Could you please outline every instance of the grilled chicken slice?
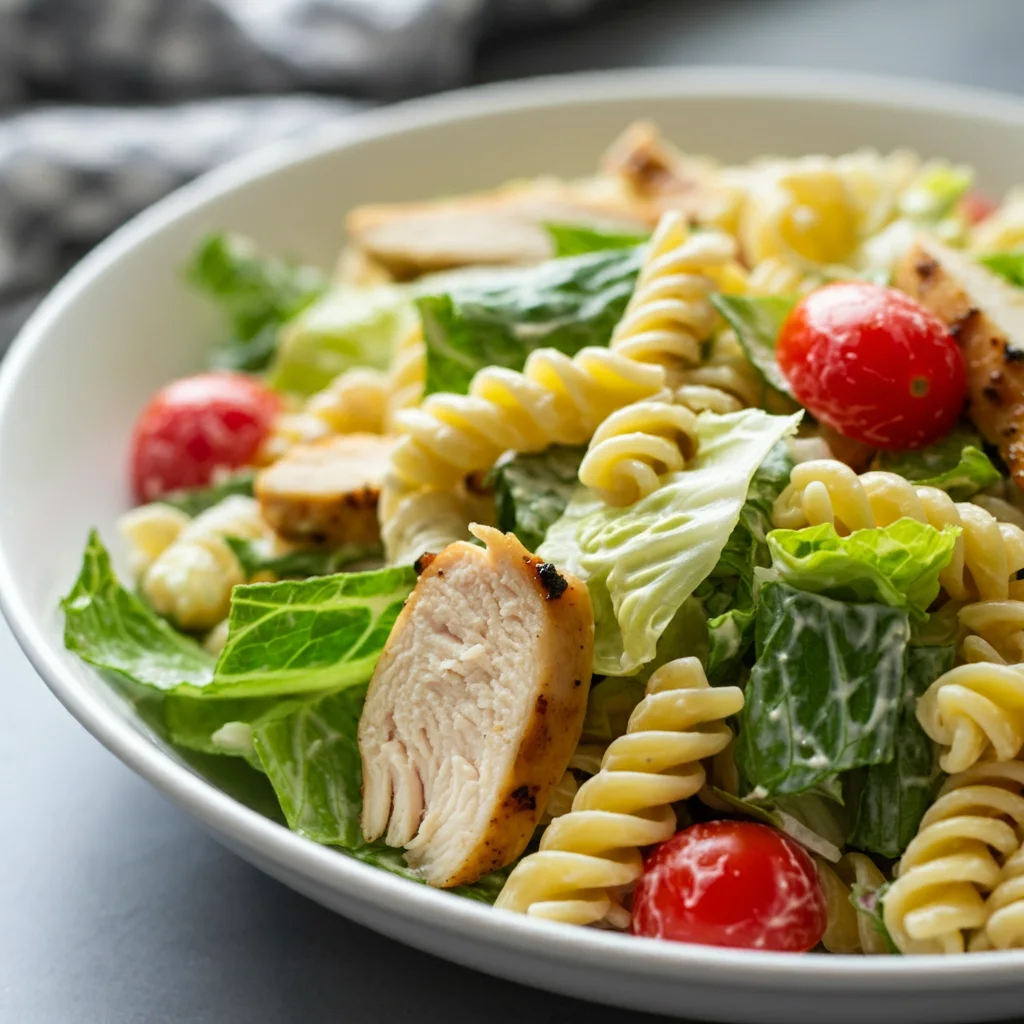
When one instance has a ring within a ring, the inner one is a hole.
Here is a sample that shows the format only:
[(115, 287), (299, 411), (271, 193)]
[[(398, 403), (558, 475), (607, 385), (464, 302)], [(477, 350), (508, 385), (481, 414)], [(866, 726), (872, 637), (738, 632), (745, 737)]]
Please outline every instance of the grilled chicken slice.
[(895, 271), (894, 284), (914, 297), (948, 324), (964, 355), (967, 370), (969, 413), (977, 428), (990, 443), (997, 446), (1018, 485), (1024, 486), (1024, 290), (1015, 288), (967, 256), (931, 239), (920, 239)]
[(524, 185), (511, 185), (491, 192), (420, 203), (371, 205), (355, 208), (345, 222), (351, 241), (366, 258), (402, 281), (432, 272), (467, 266), (531, 264), (551, 257), (553, 247), (543, 224), (550, 222), (584, 224), (625, 231), (647, 229), (615, 184), (585, 183), (577, 184), (540, 180)]
[(254, 488), (264, 520), (283, 538), (297, 542), (338, 545), (345, 544), (372, 544), (380, 539), (376, 505), (395, 439), (376, 435), (359, 433), (331, 437), (316, 443), (295, 445), (281, 458), (257, 474)]
[(459, 540), (430, 560), (394, 626), (371, 681), (357, 735), (363, 764), (363, 835), (371, 842), (385, 833), (388, 846), (406, 847), (409, 864), (420, 869), (431, 885), (445, 888), (469, 883), (515, 859), (523, 851), (568, 763), (580, 736), (590, 682), (593, 640), (593, 618), (587, 587), (577, 579), (539, 561), (512, 535), (475, 524), (471, 529), (487, 549)]

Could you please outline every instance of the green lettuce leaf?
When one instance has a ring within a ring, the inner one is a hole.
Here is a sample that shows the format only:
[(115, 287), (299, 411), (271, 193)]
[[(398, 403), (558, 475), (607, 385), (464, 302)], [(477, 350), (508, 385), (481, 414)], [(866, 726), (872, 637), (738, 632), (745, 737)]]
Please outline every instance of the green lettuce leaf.
[(280, 579), (293, 578), (304, 578), (337, 574), (353, 564), (382, 557), (381, 545), (349, 545), (332, 549), (300, 549), (280, 555), (269, 555), (262, 543), (247, 538), (225, 537), (225, 541), (234, 553), (247, 580), (262, 572), (270, 572)]
[(395, 344), (416, 325), (416, 313), (410, 291), (400, 286), (388, 285), (360, 288), (348, 285), (337, 285), (308, 307), (281, 332), (281, 341), (268, 378), (273, 388), (306, 396), (324, 388), (337, 376), (352, 367), (363, 366), (382, 370), (388, 367)]
[(991, 253), (979, 257), (980, 263), (1012, 284), (1018, 287), (1024, 287), (1024, 249)]
[(886, 527), (860, 530), (841, 538), (830, 523), (798, 530), (774, 530), (768, 536), (774, 573), (792, 587), (842, 600), (861, 602), (877, 602), (909, 611), (914, 618), (923, 621), (931, 604), (939, 594), (939, 573), (950, 563), (960, 529), (948, 525), (941, 530), (905, 517)]
[(138, 597), (123, 587), (114, 573), (109, 554), (95, 530), (89, 536), (80, 573), (72, 589), (62, 602), (65, 617), (64, 646), (86, 662), (138, 685), (164, 691), (186, 684), (195, 689), (210, 685), (215, 660), (193, 640), (177, 632)]
[(918, 723), (915, 712), (917, 700), (934, 681), (954, 665), (955, 647), (911, 647), (907, 649), (905, 686), (897, 726), (895, 755), (892, 761), (866, 769), (860, 788), (856, 826), (849, 841), (855, 847), (891, 858), (899, 857), (916, 834), (924, 813), (934, 800), (941, 773), (938, 767), (935, 747)]
[(644, 247), (598, 252), (517, 269), (491, 279), (473, 279), (451, 283), (445, 292), (417, 298), (427, 347), (426, 393), (441, 392), (466, 393), (475, 372), (490, 365), (520, 370), (533, 349), (551, 347), (571, 356), (584, 347), (606, 345), (629, 300), (644, 257)]
[(410, 566), (359, 573), (347, 573), (305, 580), (237, 586), (232, 594), (228, 639), (216, 665), (213, 681), (202, 695), (240, 697), (281, 695), (338, 689), (367, 682), (407, 596), (415, 585), (416, 573)]
[(558, 223), (549, 223), (544, 226), (552, 241), (556, 257), (560, 258), (581, 255), (601, 251), (634, 247), (649, 240), (649, 234), (616, 232), (604, 230), (590, 226)]
[(321, 294), (326, 286), (324, 276), (315, 268), (291, 264), (276, 258), (260, 255), (250, 239), (230, 234), (212, 234), (202, 240), (186, 270), (188, 280), (222, 307), (231, 325), (231, 337), (211, 351), (210, 363), (212, 367), (254, 372), (266, 369), (277, 347), (279, 328), (298, 314)]
[(776, 343), (783, 324), (797, 301), (797, 297), (764, 296), (741, 296), (714, 294), (710, 298), (716, 308), (733, 329), (747, 357), (767, 385), (776, 391), (793, 398), (789, 384), (776, 360)]
[(630, 675), (655, 657), (658, 640), (685, 601), (715, 567), (740, 516), (753, 475), (773, 446), (797, 427), (801, 415), (781, 417), (750, 409), (722, 416), (705, 413), (698, 418), (698, 455), (687, 469), (664, 476), (662, 487), (647, 497), (625, 508), (607, 506), (587, 488), (578, 488), (562, 518), (552, 525), (537, 553), (546, 560), (571, 571), (587, 582), (595, 612), (595, 672), (608, 675)]
[(953, 214), (961, 198), (968, 192), (973, 182), (973, 172), (969, 167), (951, 165), (942, 161), (932, 161), (925, 165), (900, 198), (899, 206), (901, 214), (918, 224), (937, 224)]
[(253, 491), (255, 474), (252, 470), (245, 469), (231, 474), (208, 486), (178, 490), (160, 498), (161, 503), (170, 505), (193, 517), (218, 504), (226, 498), (234, 495), (253, 496)]
[(528, 550), (533, 551), (541, 544), (550, 526), (562, 516), (578, 483), (578, 470), (587, 446), (553, 446), (542, 452), (534, 454), (516, 453), (513, 457), (498, 464), (490, 475), (494, 487), (497, 524), (502, 531), (514, 533)]
[(872, 468), (897, 474), (917, 484), (939, 488), (947, 492), (954, 501), (967, 501), (977, 493), (1000, 482), (1003, 477), (982, 449), (981, 437), (971, 428), (962, 426), (956, 428), (940, 441), (923, 449), (903, 452), (878, 452)]
[(904, 662), (910, 628), (907, 612), (880, 604), (848, 604), (771, 581), (760, 588), (756, 628), (756, 661), (747, 685), (736, 750), (737, 765), (757, 798), (799, 793), (830, 783), (835, 775), (856, 767), (886, 763), (893, 758), (903, 694)]
[(889, 954), (900, 955), (900, 951), (885, 926), (883, 912), (885, 896), (892, 883), (886, 881), (876, 889), (856, 884), (852, 888), (850, 899), (856, 910), (867, 917), (883, 940)]

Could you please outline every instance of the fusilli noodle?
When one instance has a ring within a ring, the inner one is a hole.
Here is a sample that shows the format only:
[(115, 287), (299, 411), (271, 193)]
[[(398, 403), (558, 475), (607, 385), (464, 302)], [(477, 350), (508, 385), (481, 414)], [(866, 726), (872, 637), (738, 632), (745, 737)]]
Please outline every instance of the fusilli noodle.
[(998, 664), (1016, 664), (1024, 661), (1024, 602), (1016, 600), (1003, 601), (977, 602), (960, 609), (959, 621), (969, 632), (960, 649), (961, 658), (968, 662), (992, 662)]
[[(389, 562), (396, 565), (412, 564), (424, 553), (438, 553), (452, 542), (468, 537), (468, 525), (473, 521), (488, 523), (493, 516), (484, 501), (473, 498), (457, 490), (447, 491), (428, 489), (390, 495), (386, 487), (382, 494), (380, 513), (382, 542)], [(384, 507), (384, 500), (392, 501), (390, 507)]]
[(1024, 531), (1012, 524), (1000, 523), (985, 510), (971, 503), (954, 503), (942, 489), (916, 485), (893, 473), (871, 472), (858, 476), (847, 465), (834, 460), (816, 460), (794, 466), (789, 484), (774, 504), (773, 517), (776, 527), (793, 528), (831, 522), (841, 532), (888, 525), (905, 516), (941, 529), (948, 524), (962, 528), (950, 563), (939, 576), (946, 593), (954, 600), (1004, 600), (1011, 595), (1011, 579), (1024, 565)]
[(698, 659), (684, 657), (659, 668), (647, 683), (647, 695), (631, 714), (626, 734), (610, 743), (599, 772), (580, 787), (570, 812), (555, 820), (543, 834), (539, 850), (517, 864), (495, 905), (539, 917), (579, 924), (605, 923), (613, 927), (627, 927), (630, 915), (620, 904), (621, 895), (633, 885), (643, 869), (640, 848), (667, 840), (677, 829), (672, 803), (692, 797), (704, 784), (705, 774), (700, 760), (713, 756), (727, 746), (732, 734), (723, 720), (741, 710), (744, 696), (737, 687), (710, 688)]
[(389, 392), (385, 418), (385, 425), (388, 432), (396, 431), (395, 416), (399, 411), (419, 405), (423, 397), (426, 377), (426, 349), (421, 324), (417, 324), (400, 339), (396, 346), (388, 373)]
[(179, 536), (191, 521), (186, 513), (170, 505), (156, 502), (137, 507), (121, 516), (118, 522), (118, 528), (127, 545), (130, 570), (136, 579), (141, 578), (153, 563)]
[(870, 920), (853, 906), (851, 899), (852, 886), (856, 884), (869, 889), (877, 889), (885, 880), (880, 870), (866, 855), (859, 853), (847, 853), (833, 866), (820, 857), (814, 857), (825, 894), (828, 913), (828, 924), (821, 942), (830, 953), (846, 953), (883, 954), (887, 952), (884, 941)]
[(986, 900), (984, 905), (985, 923), (971, 938), (968, 948), (971, 952), (993, 949), (1021, 948), (1024, 944), (1024, 844), (1003, 865), (998, 883)]
[(905, 953), (962, 953), (971, 934), (985, 925), (988, 916), (982, 895), (995, 889), (1003, 878), (1003, 866), (1019, 849), (1024, 828), (1024, 763), (1015, 761), (982, 762), (948, 779), (922, 820), (917, 836), (909, 844), (898, 866), (897, 878), (884, 897), (883, 913), (885, 925), (899, 949)]

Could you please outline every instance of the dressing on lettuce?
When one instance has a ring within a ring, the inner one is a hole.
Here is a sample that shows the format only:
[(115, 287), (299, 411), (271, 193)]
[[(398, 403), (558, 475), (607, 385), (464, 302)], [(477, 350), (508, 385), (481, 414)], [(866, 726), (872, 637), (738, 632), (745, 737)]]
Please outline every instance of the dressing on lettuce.
[(609, 507), (587, 488), (579, 487), (561, 519), (551, 526), (538, 555), (573, 572), (587, 582), (595, 612), (595, 673), (628, 676), (655, 657), (658, 640), (687, 598), (715, 567), (738, 520), (754, 473), (777, 441), (795, 431), (801, 416), (775, 417), (755, 408), (722, 416), (705, 413), (698, 418), (698, 455), (687, 469), (664, 476), (662, 486), (649, 496), (625, 508)]
[(797, 297), (727, 295), (718, 293), (711, 296), (712, 303), (734, 331), (744, 352), (767, 386), (791, 399), (792, 391), (776, 359), (777, 340), (783, 324), (797, 302)]

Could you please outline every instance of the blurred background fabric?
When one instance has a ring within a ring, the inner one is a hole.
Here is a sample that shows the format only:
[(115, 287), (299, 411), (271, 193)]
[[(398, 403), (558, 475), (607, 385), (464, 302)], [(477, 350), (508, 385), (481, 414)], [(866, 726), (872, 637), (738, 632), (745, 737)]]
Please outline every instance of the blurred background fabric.
[(596, 5), (594, 0), (37, 0), (0, 0), (0, 303), (47, 285), (65, 266), (120, 223), (184, 181), (229, 158), (291, 134), (306, 131), (370, 102), (394, 99), (454, 86), (466, 80), (476, 46), (491, 34), (578, 18)]

